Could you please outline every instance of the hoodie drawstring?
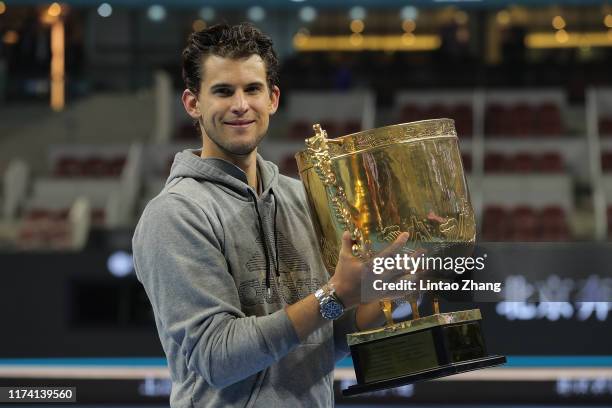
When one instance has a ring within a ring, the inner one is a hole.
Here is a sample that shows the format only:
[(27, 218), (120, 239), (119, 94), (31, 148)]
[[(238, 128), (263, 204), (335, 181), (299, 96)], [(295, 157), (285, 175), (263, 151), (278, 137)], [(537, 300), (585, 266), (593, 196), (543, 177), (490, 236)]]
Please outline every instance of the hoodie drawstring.
[[(262, 242), (266, 264), (266, 270), (265, 283), (268, 296), (271, 296), (271, 287), (270, 283), (271, 267), (270, 256), (266, 238), (265, 235), (262, 218), (257, 203), (257, 198), (251, 190), (248, 191), (253, 200), (258, 220), (260, 239)], [(275, 274), (278, 278), (280, 274), (279, 270), (278, 251), (277, 222), (277, 214), (278, 206), (276, 198), (272, 192), (272, 190), (270, 190), (274, 203), (274, 223), (273, 223), (275, 262), (274, 261)]]
[(274, 205), (274, 215), (273, 226), (274, 240), (275, 262), (275, 272), (277, 277), (281, 276), (280, 275), (279, 266), (279, 257), (278, 244), (277, 223), (277, 219), (278, 209), (279, 205), (275, 196), (273, 190), (269, 190), (273, 199)]

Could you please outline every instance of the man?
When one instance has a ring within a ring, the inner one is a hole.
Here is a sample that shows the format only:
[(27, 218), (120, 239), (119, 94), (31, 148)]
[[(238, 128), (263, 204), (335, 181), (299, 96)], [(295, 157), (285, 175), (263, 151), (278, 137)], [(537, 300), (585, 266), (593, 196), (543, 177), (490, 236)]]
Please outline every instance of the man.
[[(198, 122), (203, 144), (201, 151), (188, 150), (177, 154), (164, 190), (147, 205), (134, 235), (133, 247), (136, 272), (152, 304), (159, 335), (168, 360), (173, 386), (170, 400), (172, 407), (298, 407), (333, 406), (333, 372), (335, 361), (348, 353), (345, 334), (379, 323), (382, 315), (376, 304), (359, 305), (361, 276), (365, 265), (352, 255), (350, 234), (345, 233), (337, 269), (331, 280), (321, 260), (301, 183), (279, 174), (276, 166), (257, 155), (257, 146), (267, 132), (270, 117), (277, 111), (280, 94), (277, 81), (278, 62), (270, 39), (250, 24), (236, 26), (218, 25), (192, 34), (183, 55), (183, 75), (186, 85), (182, 100), (188, 114)], [(408, 236), (401, 236), (394, 245), (401, 246)]]

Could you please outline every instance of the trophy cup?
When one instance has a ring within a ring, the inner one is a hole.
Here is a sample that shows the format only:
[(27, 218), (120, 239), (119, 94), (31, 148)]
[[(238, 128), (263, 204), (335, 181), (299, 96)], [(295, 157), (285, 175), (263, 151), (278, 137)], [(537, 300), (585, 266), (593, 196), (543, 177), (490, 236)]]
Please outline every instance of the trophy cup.
[[(353, 254), (365, 260), (370, 259), (405, 231), (411, 235), (405, 246), (407, 253), (427, 244), (445, 252), (453, 247), (471, 248), (475, 242), (475, 221), (463, 169), (454, 122), (449, 119), (435, 119), (383, 127), (330, 139), (320, 125), (314, 125), (315, 136), (305, 140), (308, 148), (296, 154), (300, 176), (304, 185), (324, 262), (330, 274), (334, 274), (343, 230), (350, 230), (354, 243)], [(487, 355), (480, 324), (482, 317), (479, 309), (441, 313), (438, 299), (435, 294), (432, 301), (433, 315), (420, 317), (416, 297), (409, 298), (413, 319), (397, 323), (392, 322), (392, 300), (385, 298), (379, 302), (387, 320), (384, 327), (347, 335), (356, 375), (357, 383), (342, 391), (345, 397), (506, 363), (506, 357)]]

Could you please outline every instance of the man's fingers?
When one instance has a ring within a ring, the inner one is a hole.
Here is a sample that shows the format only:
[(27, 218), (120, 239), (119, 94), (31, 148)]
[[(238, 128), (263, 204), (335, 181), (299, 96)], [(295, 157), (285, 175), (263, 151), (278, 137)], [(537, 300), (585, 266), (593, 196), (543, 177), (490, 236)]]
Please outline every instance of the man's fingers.
[(393, 256), (401, 251), (403, 247), (409, 239), (410, 235), (408, 232), (403, 232), (387, 247), (380, 252), (376, 257), (388, 257)]

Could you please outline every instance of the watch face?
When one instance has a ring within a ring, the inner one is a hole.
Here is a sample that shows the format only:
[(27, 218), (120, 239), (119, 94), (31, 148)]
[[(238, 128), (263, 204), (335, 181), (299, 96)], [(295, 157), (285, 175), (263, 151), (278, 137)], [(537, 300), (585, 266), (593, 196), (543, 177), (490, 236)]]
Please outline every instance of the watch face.
[(341, 316), (344, 310), (341, 304), (332, 299), (331, 299), (323, 305), (321, 310), (324, 318), (331, 320), (336, 319)]

